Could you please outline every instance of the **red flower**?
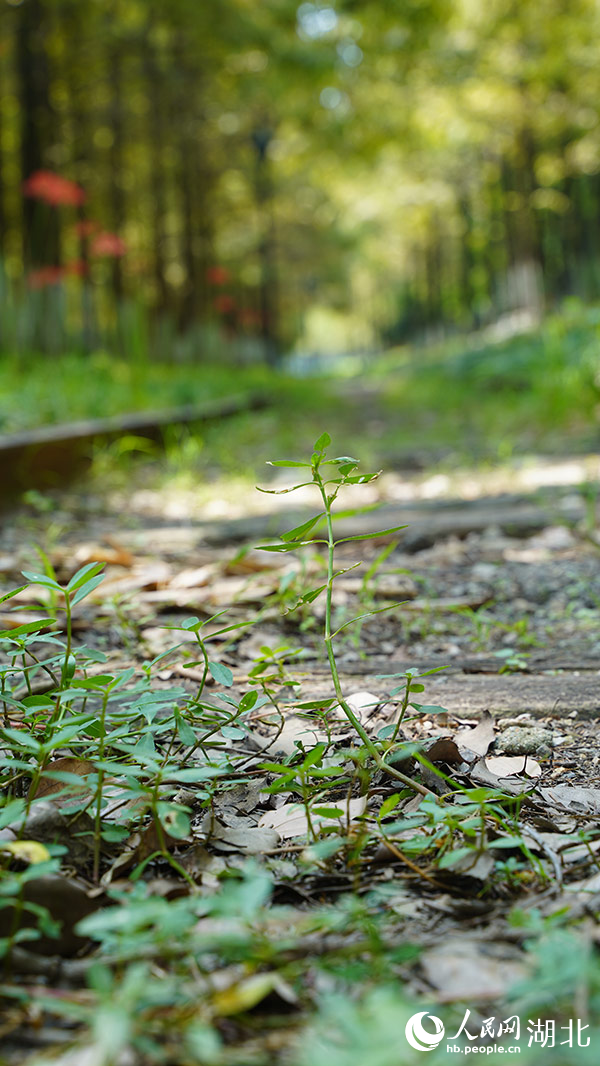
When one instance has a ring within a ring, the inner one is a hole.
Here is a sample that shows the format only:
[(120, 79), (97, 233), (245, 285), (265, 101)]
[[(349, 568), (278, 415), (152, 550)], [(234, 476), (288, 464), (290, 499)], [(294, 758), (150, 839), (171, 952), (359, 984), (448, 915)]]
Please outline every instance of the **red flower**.
[(58, 284), (62, 279), (64, 275), (64, 269), (58, 266), (46, 266), (32, 271), (28, 274), (27, 281), (29, 288), (34, 289), (41, 289), (51, 285)]
[(30, 175), (24, 183), (23, 188), (25, 195), (41, 200), (53, 206), (64, 205), (79, 206), (86, 201), (86, 192), (74, 182), (48, 170), (39, 170)]
[(82, 238), (86, 238), (90, 236), (99, 228), (99, 224), (93, 220), (81, 220), (76, 223), (74, 228), (76, 236)]
[(217, 312), (224, 314), (230, 313), (235, 310), (235, 303), (232, 297), (226, 294), (222, 294), (215, 297), (213, 304)]
[(126, 244), (121, 237), (116, 234), (106, 231), (102, 231), (95, 236), (91, 244), (91, 254), (100, 257), (118, 257), (124, 255), (127, 250)]
[(221, 266), (212, 266), (206, 270), (206, 278), (209, 283), (213, 285), (218, 286), (225, 284), (230, 280), (230, 272), (225, 268)]

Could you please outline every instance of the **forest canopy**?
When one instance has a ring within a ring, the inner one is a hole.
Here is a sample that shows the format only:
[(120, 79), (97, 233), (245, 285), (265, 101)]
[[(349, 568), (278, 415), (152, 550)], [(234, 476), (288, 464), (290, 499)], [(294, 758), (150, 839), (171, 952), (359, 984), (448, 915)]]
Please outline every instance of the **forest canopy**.
[[(550, 0), (546, 3), (466, 0), (338, 0), (334, 3), (236, 0), (2, 0), (0, 50), (0, 248), (6, 289), (40, 301), (60, 289), (66, 311), (79, 330), (93, 332), (92, 318), (108, 322), (128, 300), (179, 333), (203, 324), (264, 344), (269, 359), (292, 347), (321, 309), (347, 317), (358, 346), (382, 337), (394, 341), (431, 326), (471, 327), (516, 307), (548, 304), (569, 293), (593, 297), (599, 284), (600, 136), (597, 49), (600, 7), (595, 0)], [(5, 323), (1, 344), (6, 350), (13, 336)]]

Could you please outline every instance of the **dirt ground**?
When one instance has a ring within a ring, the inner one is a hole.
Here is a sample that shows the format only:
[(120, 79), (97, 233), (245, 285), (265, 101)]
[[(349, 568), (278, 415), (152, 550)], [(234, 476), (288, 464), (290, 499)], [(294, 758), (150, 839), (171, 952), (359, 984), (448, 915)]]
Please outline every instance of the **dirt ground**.
[[(366, 728), (374, 734), (389, 722), (397, 706), (389, 699), (390, 675), (440, 669), (425, 679), (424, 712), (405, 728), (406, 739), (447, 738), (458, 744), (478, 728), (489, 730), (477, 762), (454, 764), (464, 782), (521, 791), (524, 779), (536, 790), (529, 821), (531, 840), (549, 871), (551, 886), (532, 894), (525, 904), (551, 916), (567, 902), (574, 915), (589, 915), (589, 891), (597, 897), (596, 841), (567, 855), (574, 831), (583, 826), (595, 838), (600, 804), (600, 537), (590, 474), (595, 459), (575, 460), (569, 476), (564, 464), (542, 464), (528, 472), (526, 485), (520, 472), (453, 483), (395, 471), (358, 499), (362, 512), (341, 518), (336, 529), (340, 538), (406, 524), (407, 529), (364, 542), (352, 541), (339, 547), (338, 566), (349, 569), (337, 579), (334, 603), (337, 624), (396, 602), (401, 605), (348, 626), (338, 637), (338, 660), (345, 693)], [(317, 548), (308, 548), (302, 558), (261, 552), (258, 545), (311, 513), (306, 496), (289, 509), (290, 497), (226, 498), (203, 510), (187, 498), (141, 488), (126, 500), (119, 493), (102, 501), (71, 491), (56, 495), (51, 513), (37, 516), (26, 510), (5, 517), (0, 537), (0, 571), (4, 589), (20, 583), (20, 569), (40, 569), (33, 545), (44, 543), (59, 579), (90, 559), (106, 559), (107, 579), (78, 612), (76, 637), (107, 652), (111, 667), (139, 665), (167, 648), (173, 637), (163, 626), (176, 625), (191, 614), (207, 617), (221, 610), (244, 628), (216, 642), (211, 654), (233, 671), (235, 690), (242, 690), (262, 648), (285, 649), (281, 689), (307, 700), (328, 700), (332, 691), (319, 630), (323, 607), (290, 611), (303, 589), (319, 583), (324, 564)], [(389, 855), (367, 874), (368, 888), (388, 892), (392, 935), (409, 919), (412, 940), (421, 948), (420, 963), (403, 962), (399, 972), (405, 983), (446, 1003), (470, 1000), (494, 1003), (525, 970), (521, 933), (507, 921), (515, 897), (509, 892), (479, 899), (489, 870), (469, 870), (459, 888), (455, 872), (443, 891), (444, 878), (393, 880)], [(336, 883), (280, 875), (276, 899), (307, 901), (356, 886), (350, 874), (340, 870)], [(290, 753), (296, 742), (310, 740), (312, 726), (293, 714), (268, 756)], [(166, 659), (158, 678), (192, 686), (194, 679), (182, 656)], [(271, 735), (257, 719), (255, 736), (268, 746)], [(25, 593), (18, 610), (31, 611), (31, 593)], [(244, 828), (239, 812), (227, 824)], [(260, 810), (247, 823), (255, 828)], [(285, 836), (279, 854), (286, 858)]]

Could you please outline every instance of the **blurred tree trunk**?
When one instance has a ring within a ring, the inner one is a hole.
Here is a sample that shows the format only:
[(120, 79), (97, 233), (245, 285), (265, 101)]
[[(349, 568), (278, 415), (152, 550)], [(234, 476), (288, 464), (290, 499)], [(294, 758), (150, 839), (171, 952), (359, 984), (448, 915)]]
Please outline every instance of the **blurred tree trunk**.
[[(86, 97), (86, 88), (89, 71), (85, 64), (86, 54), (86, 30), (85, 11), (79, 4), (72, 3), (63, 8), (62, 23), (69, 40), (72, 52), (79, 61), (65, 63), (62, 71), (67, 91), (69, 116), (71, 132), (71, 156), (75, 169), (75, 175), (82, 186), (86, 188), (85, 168), (92, 163), (93, 147), (91, 134), (89, 102)], [(93, 293), (90, 275), (89, 246), (89, 236), (86, 232), (86, 205), (80, 205), (77, 209), (77, 218), (79, 226), (79, 235), (77, 245), (77, 257), (80, 263), (81, 315), (81, 345), (85, 352), (91, 351), (96, 341), (96, 330)]]
[[(23, 181), (36, 171), (48, 166), (48, 149), (52, 146), (55, 127), (55, 118), (50, 100), (50, 76), (47, 45), (49, 29), (49, 15), (45, 3), (40, 0), (24, 0), (16, 9), (17, 26), (15, 62), (20, 119), (20, 162)], [(23, 259), (25, 264), (60, 264), (60, 233), (58, 212), (44, 203), (25, 196), (23, 204)]]
[(458, 203), (459, 215), (463, 225), (461, 241), (460, 272), (460, 298), (462, 306), (467, 314), (469, 325), (473, 322), (475, 313), (474, 304), (474, 293), (472, 281), (472, 275), (475, 264), (472, 245), (473, 225), (473, 218), (471, 204), (468, 195), (463, 193), (459, 198)]
[(148, 133), (150, 153), (150, 173), (153, 263), (153, 269), (156, 292), (156, 304), (158, 311), (164, 313), (169, 309), (169, 289), (166, 278), (165, 244), (166, 192), (165, 153), (165, 118), (164, 111), (165, 81), (156, 50), (152, 42), (153, 21), (149, 21), (142, 45), (144, 75), (149, 102), (148, 117)]
[(182, 34), (177, 33), (173, 51), (173, 69), (178, 73), (173, 100), (173, 124), (178, 133), (176, 149), (177, 157), (177, 184), (180, 213), (180, 258), (185, 274), (179, 313), (179, 325), (184, 330), (195, 320), (205, 319), (208, 309), (208, 291), (206, 274), (212, 258), (210, 249), (214, 224), (211, 215), (209, 203), (211, 176), (208, 160), (208, 144), (204, 136), (202, 116), (202, 82), (196, 66), (189, 63)]
[[(110, 41), (108, 63), (111, 97), (108, 118), (112, 136), (109, 152), (109, 165), (110, 169), (109, 186), (112, 226), (115, 233), (122, 238), (126, 222), (127, 212), (124, 189), (124, 148), (125, 110), (123, 88), (123, 59), (121, 43), (114, 31)], [(122, 262), (120, 256), (114, 256), (112, 263), (112, 287), (115, 298), (118, 303), (122, 301), (124, 293)], [(118, 16), (118, 6), (111, 16), (116, 20)]]

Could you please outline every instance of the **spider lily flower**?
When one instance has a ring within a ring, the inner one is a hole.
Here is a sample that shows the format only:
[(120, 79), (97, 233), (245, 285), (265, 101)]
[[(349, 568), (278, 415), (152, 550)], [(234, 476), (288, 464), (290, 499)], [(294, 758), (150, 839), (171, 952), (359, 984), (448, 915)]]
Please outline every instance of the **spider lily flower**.
[(39, 170), (31, 174), (23, 184), (23, 191), (25, 195), (45, 202), (55, 207), (60, 205), (79, 206), (86, 201), (86, 193), (78, 184), (49, 170)]
[(91, 244), (90, 251), (92, 255), (99, 257), (118, 257), (124, 255), (127, 250), (126, 242), (116, 234), (106, 231), (101, 231), (94, 236)]

